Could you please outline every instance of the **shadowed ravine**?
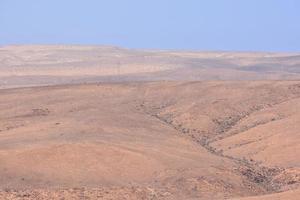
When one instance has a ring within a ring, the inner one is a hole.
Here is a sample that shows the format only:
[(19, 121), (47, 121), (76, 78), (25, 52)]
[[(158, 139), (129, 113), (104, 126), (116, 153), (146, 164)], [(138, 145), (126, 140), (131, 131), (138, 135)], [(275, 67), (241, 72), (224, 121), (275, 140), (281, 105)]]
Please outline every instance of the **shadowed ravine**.
[[(300, 84), (291, 87), (295, 88), (293, 97), (288, 97), (285, 99), (276, 100), (272, 102), (262, 102), (262, 105), (257, 105), (253, 108), (251, 108), (247, 111), (237, 116), (228, 116), (225, 120), (221, 121), (215, 120), (217, 126), (217, 133), (209, 133), (202, 135), (195, 136), (195, 133), (201, 133), (201, 130), (196, 129), (192, 129), (183, 123), (178, 124), (180, 125), (173, 124), (172, 114), (165, 113), (161, 116), (160, 113), (168, 109), (168, 103), (160, 102), (162, 104), (154, 109), (152, 105), (148, 105), (148, 109), (143, 102), (140, 105), (140, 109), (144, 111), (148, 115), (157, 119), (163, 123), (168, 125), (173, 128), (177, 131), (179, 135), (187, 137), (194, 141), (203, 147), (209, 152), (215, 155), (228, 159), (232, 160), (240, 166), (237, 170), (237, 172), (244, 176), (250, 181), (261, 186), (269, 193), (274, 193), (279, 192), (287, 185), (293, 184), (297, 183), (292, 180), (285, 182), (278, 182), (274, 181), (274, 178), (279, 175), (285, 173), (285, 169), (280, 167), (267, 167), (260, 164), (251, 159), (249, 160), (245, 158), (242, 159), (227, 155), (224, 155), (222, 149), (218, 149), (212, 146), (211, 143), (224, 139), (233, 135), (233, 134), (228, 135), (227, 133), (231, 131), (232, 128), (242, 120), (252, 114), (256, 112), (262, 111), (282, 103), (290, 101), (296, 99), (297, 101), (300, 97)], [(247, 129), (244, 129), (240, 132), (243, 132), (256, 127), (260, 125), (263, 125), (276, 120), (281, 120), (272, 118), (270, 121), (266, 122), (259, 123)], [(234, 132), (234, 135), (241, 133), (239, 132)], [(296, 176), (300, 176), (300, 170)], [(167, 98), (165, 102), (168, 102)], [(290, 177), (286, 177), (287, 179)]]

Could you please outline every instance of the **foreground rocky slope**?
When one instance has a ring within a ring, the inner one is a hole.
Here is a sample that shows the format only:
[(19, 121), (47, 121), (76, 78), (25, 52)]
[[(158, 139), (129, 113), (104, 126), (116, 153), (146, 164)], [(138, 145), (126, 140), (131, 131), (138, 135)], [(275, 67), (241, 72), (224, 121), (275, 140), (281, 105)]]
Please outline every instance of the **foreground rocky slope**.
[(297, 197), (298, 191), (300, 180), (298, 151), (299, 147), (300, 82), (295, 81), (219, 82), (162, 82), (82, 85), (29, 88), (0, 90), (0, 189), (0, 197), (6, 199), (98, 199), (219, 199), (257, 196), (261, 198), (290, 197)]

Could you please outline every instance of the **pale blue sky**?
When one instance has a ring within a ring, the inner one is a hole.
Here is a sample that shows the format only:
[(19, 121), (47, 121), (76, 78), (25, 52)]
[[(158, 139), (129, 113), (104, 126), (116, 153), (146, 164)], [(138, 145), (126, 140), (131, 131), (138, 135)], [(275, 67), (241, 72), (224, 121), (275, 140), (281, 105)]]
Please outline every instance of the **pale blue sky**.
[(294, 0), (0, 0), (0, 45), (13, 44), (97, 44), (114, 45), (131, 48), (181, 49), (208, 50), (294, 51), (300, 51), (300, 0)]

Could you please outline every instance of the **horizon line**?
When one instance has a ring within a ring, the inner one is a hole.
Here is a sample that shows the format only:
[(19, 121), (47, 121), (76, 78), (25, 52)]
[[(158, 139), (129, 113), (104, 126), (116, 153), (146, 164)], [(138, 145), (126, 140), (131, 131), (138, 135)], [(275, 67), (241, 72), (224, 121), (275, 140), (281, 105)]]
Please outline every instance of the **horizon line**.
[(240, 50), (220, 49), (205, 49), (185, 48), (149, 48), (131, 47), (127, 47), (120, 45), (107, 44), (103, 44), (77, 43), (12, 43), (8, 44), (0, 44), (0, 48), (19, 46), (67, 46), (65, 47), (71, 46), (100, 47), (115, 48), (127, 50), (154, 51), (161, 51), (188, 52), (208, 52), (206, 53), (213, 52), (211, 53), (216, 52), (235, 53), (264, 53), (277, 54), (283, 53), (300, 54), (300, 51), (286, 51), (266, 50)]

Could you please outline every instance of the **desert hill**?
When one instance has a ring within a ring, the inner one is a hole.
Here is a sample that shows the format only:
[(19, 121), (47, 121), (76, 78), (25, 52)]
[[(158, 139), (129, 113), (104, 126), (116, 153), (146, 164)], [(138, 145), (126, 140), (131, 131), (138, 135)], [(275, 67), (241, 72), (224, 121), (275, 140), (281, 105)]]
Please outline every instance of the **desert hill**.
[(86, 198), (97, 199), (224, 199), (258, 196), (262, 199), (267, 198), (295, 197), (300, 181), (300, 174), (298, 150), (299, 146), (299, 124), (300, 81), (214, 81), (192, 82), (165, 81), (157, 82), (105, 83), (55, 86), (0, 90), (0, 154), (1, 196), (8, 199), (22, 197), (34, 199), (53, 198), (82, 199)]
[(300, 78), (300, 73), (299, 69), (300, 61), (300, 54), (294, 53), (275, 53), (253, 52), (209, 52), (158, 50), (138, 50), (107, 46), (88, 46), (38, 45), (21, 45), (17, 46), (5, 46), (0, 48), (0, 88), (27, 86), (78, 83), (90, 83), (102, 81), (107, 82), (134, 81), (150, 81), (173, 80), (188, 81), (211, 80), (296, 80)]
[(148, 199), (240, 199), (244, 200), (257, 199), (299, 199), (300, 177), (300, 53), (236, 52), (211, 52), (156, 50), (137, 50), (108, 46), (20, 45), (0, 47), (0, 199)]

